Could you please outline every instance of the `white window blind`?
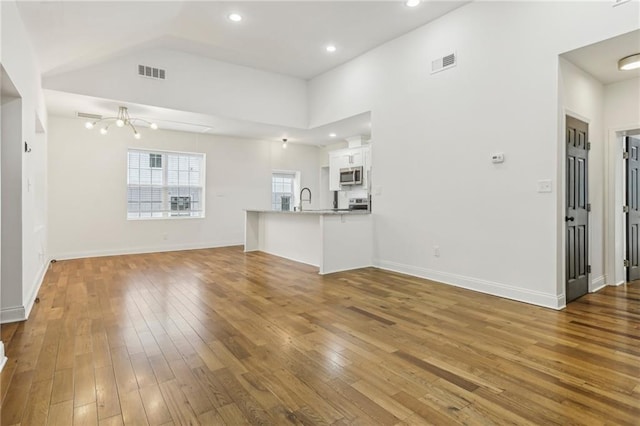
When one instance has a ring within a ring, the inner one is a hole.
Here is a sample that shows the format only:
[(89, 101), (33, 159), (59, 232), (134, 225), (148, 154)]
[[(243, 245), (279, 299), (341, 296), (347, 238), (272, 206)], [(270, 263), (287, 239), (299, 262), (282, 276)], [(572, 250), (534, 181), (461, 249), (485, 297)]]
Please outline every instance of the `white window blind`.
[(131, 149), (128, 151), (127, 184), (127, 195), (128, 199), (127, 216), (130, 219), (169, 218), (176, 217), (204, 217), (204, 172), (205, 158), (204, 154), (137, 150)]
[(296, 173), (272, 173), (272, 210), (284, 211), (293, 210), (294, 202), (294, 186), (296, 177)]

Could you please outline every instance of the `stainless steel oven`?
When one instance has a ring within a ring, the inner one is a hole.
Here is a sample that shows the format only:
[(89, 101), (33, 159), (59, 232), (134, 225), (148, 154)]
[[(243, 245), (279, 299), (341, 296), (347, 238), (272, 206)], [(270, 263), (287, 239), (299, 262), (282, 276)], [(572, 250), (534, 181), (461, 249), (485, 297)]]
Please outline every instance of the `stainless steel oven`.
[(370, 200), (367, 196), (367, 198), (350, 198), (349, 201), (349, 210), (370, 210)]

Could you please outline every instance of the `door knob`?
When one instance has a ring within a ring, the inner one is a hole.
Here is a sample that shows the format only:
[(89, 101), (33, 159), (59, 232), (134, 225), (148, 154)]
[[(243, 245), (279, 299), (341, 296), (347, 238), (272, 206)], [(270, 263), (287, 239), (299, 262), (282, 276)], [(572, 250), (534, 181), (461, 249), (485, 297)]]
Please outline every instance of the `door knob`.
[(570, 221), (574, 221), (574, 217), (570, 217), (566, 216), (565, 219), (566, 222)]

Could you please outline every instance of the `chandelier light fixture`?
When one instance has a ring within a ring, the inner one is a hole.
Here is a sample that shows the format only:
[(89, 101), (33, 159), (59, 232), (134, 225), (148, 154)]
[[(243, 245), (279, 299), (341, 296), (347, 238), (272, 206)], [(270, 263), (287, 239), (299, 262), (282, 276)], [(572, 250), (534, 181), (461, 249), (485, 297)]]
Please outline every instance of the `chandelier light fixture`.
[(159, 126), (155, 123), (144, 119), (130, 117), (127, 107), (120, 106), (116, 117), (107, 117), (94, 121), (89, 121), (84, 124), (87, 129), (92, 129), (98, 125), (103, 123), (106, 125), (100, 128), (100, 134), (106, 135), (110, 126), (115, 123), (116, 127), (123, 127), (127, 126), (131, 128), (136, 139), (140, 139), (141, 135), (133, 123), (140, 122), (147, 123), (152, 130), (157, 130)]

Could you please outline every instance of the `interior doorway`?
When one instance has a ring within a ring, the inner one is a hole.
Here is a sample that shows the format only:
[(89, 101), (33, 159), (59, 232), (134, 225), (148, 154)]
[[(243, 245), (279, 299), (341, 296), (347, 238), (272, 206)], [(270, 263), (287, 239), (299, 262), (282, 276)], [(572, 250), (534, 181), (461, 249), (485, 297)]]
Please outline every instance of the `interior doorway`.
[(623, 137), (624, 154), (623, 154), (625, 170), (624, 174), (625, 202), (623, 209), (625, 216), (625, 258), (624, 262), (625, 274), (625, 278), (627, 282), (640, 280), (640, 136), (627, 135)]
[(590, 207), (588, 197), (588, 173), (589, 129), (587, 123), (571, 116), (566, 116), (566, 130), (565, 134), (566, 148), (566, 201), (565, 220), (566, 242), (566, 301), (570, 302), (588, 293), (589, 289), (589, 215)]

